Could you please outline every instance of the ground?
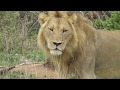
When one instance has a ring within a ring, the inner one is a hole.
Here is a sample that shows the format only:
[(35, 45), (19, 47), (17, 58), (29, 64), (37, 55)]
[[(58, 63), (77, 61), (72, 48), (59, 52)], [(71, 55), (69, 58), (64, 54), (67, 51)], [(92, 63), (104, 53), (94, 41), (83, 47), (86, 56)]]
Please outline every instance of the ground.
[[(40, 62), (38, 63), (24, 64), (17, 67), (13, 69), (12, 69), (6, 73), (6, 75), (10, 73), (11, 71), (12, 75), (15, 71), (20, 71), (24, 72), (24, 77), (24, 78), (23, 77), (23, 76), (21, 77), (20, 77), (20, 73), (19, 72), (17, 76), (19, 76), (18, 78), (19, 80), (19, 78), (22, 79), (32, 79), (28, 77), (25, 78), (25, 76), (32, 75), (34, 75), (35, 79), (56, 79), (58, 77), (58, 73), (54, 70), (44, 66), (44, 62)], [(15, 79), (13, 78), (9, 77), (11, 78), (9, 79)], [(7, 78), (9, 78), (8, 76)]]

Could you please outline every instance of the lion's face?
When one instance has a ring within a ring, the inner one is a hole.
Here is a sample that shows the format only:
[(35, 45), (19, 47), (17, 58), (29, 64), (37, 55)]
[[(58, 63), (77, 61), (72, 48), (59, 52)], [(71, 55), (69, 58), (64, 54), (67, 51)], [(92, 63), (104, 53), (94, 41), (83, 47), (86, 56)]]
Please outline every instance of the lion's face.
[(49, 49), (51, 54), (54, 55), (61, 55), (62, 53), (65, 49), (67, 45), (67, 43), (69, 43), (72, 37), (73, 31), (72, 33), (72, 29), (70, 25), (67, 20), (66, 20), (63, 18), (52, 18), (48, 23), (48, 24), (44, 29), (44, 35), (47, 42), (47, 45)]
[(51, 17), (53, 18), (48, 18), (50, 19), (46, 20), (44, 24), (42, 24), (41, 29), (42, 27), (41, 31), (45, 39), (47, 48), (48, 48), (51, 55), (58, 56), (63, 54), (64, 50), (68, 48), (69, 47), (69, 43), (70, 43), (74, 35), (74, 31), (72, 25), (71, 27), (72, 23), (67, 19), (69, 18), (61, 17)]

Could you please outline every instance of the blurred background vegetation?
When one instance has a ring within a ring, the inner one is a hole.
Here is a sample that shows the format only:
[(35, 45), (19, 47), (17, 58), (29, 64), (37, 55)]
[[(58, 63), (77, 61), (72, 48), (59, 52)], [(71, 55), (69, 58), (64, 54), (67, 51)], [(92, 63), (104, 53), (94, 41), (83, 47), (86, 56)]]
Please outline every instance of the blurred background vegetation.
[[(42, 52), (39, 50), (38, 49), (37, 44), (37, 40), (36, 42), (38, 31), (40, 26), (38, 22), (38, 14), (42, 11), (0, 11), (0, 66), (11, 66), (16, 65), (25, 61), (21, 61), (25, 59), (38, 62), (40, 61), (44, 61), (45, 59)], [(114, 30), (119, 29), (120, 31), (120, 11), (77, 11), (79, 12), (86, 17), (92, 21), (93, 25), (96, 29), (103, 29)], [(46, 12), (47, 14), (47, 11)]]
[(41, 51), (38, 50), (37, 43), (36, 44), (37, 35), (39, 28), (39, 24), (37, 18), (38, 20), (38, 14), (41, 12), (33, 11), (0, 11), (0, 66), (7, 66), (16, 65), (24, 61), (21, 60), (25, 60), (25, 58), (30, 60), (39, 61), (44, 60), (44, 58)]

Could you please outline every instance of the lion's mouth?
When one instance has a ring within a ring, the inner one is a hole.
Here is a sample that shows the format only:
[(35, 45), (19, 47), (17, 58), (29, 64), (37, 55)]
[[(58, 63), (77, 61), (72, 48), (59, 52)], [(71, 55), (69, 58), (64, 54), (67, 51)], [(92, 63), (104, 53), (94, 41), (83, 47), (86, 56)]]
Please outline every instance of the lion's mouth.
[(62, 51), (61, 51), (56, 48), (57, 49), (50, 50), (50, 53), (55, 56), (58, 56), (62, 54)]

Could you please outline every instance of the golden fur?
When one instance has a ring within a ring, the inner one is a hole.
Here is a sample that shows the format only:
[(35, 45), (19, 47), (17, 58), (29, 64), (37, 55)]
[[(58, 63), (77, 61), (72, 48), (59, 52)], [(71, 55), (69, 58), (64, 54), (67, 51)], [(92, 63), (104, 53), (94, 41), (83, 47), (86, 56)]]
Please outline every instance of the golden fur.
[(120, 78), (120, 31), (97, 30), (93, 28), (93, 27), (87, 19), (79, 14), (74, 14), (73, 12), (57, 11), (50, 11), (47, 15), (43, 13), (40, 13), (39, 17), (39, 21), (41, 25), (41, 27), (38, 34), (38, 43), (39, 47), (43, 50), (46, 57), (50, 59), (53, 63), (58, 71), (60, 76), (59, 78), (69, 78), (73, 75), (77, 78), (87, 79), (87, 78), (91, 79), (96, 78)]

